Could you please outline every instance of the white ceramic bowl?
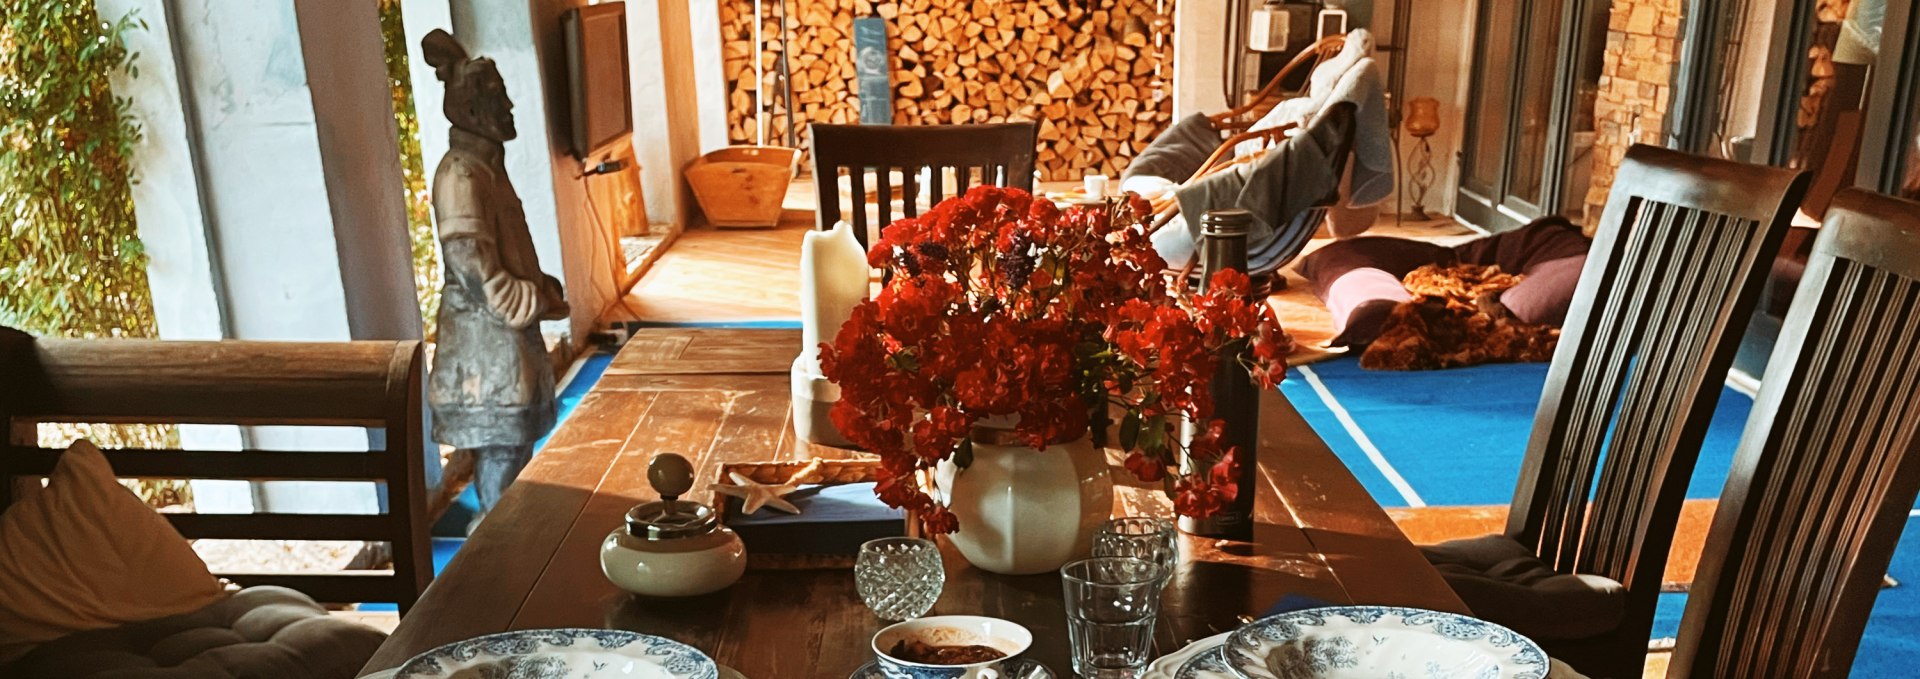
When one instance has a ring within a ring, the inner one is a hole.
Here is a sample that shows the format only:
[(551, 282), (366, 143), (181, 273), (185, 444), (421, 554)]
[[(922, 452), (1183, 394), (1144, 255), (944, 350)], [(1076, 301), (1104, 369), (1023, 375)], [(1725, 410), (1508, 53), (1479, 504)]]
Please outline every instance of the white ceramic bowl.
[[(889, 679), (1004, 679), (1009, 676), (1003, 669), (1006, 660), (1020, 657), (1032, 644), (1032, 633), (1023, 626), (1001, 619), (979, 616), (948, 615), (927, 617), (896, 623), (880, 630), (871, 641), (881, 675)], [(965, 665), (935, 665), (915, 663), (891, 657), (888, 653), (897, 643), (914, 640), (933, 645), (981, 645), (994, 648), (1006, 656), (1001, 659)]]

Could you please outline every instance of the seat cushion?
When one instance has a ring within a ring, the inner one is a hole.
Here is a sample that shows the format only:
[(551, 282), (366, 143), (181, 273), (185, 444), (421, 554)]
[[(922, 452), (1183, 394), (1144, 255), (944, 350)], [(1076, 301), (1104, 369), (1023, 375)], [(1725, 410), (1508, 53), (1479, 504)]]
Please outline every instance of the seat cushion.
[(1576, 575), (1557, 572), (1532, 554), (1529, 549), (1506, 536), (1492, 535), (1423, 547), (1423, 552), (1477, 617), (1508, 627), (1534, 639), (1580, 639), (1599, 635), (1618, 627), (1625, 614), (1625, 588), (1616, 581), (1596, 575)]
[(329, 616), (324, 609), (304, 594), (287, 588), (264, 586), (243, 589), (213, 604), (191, 613), (74, 634), (40, 645), (12, 665), (0, 668), (0, 676), (21, 679), (59, 678), (94, 679), (352, 679), (386, 638), (384, 633), (361, 624)]
[(98, 629), (196, 611), (225, 597), (224, 588), (171, 524), (118, 482), (104, 455), (88, 441), (77, 441), (60, 458), (45, 487), (32, 487), (0, 516), (0, 664), (19, 656), (34, 645), (80, 631)]

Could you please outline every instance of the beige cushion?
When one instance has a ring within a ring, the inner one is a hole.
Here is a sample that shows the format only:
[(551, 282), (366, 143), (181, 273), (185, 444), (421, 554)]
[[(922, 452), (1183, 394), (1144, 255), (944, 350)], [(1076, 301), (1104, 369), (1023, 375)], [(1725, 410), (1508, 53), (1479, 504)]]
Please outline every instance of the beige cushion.
[(103, 454), (84, 439), (65, 451), (45, 487), (31, 490), (0, 515), (0, 664), (18, 656), (34, 645), (70, 634), (196, 611), (225, 597), (224, 589), (187, 542), (162, 516), (117, 482)]
[(202, 609), (190, 613), (103, 630), (79, 633), (41, 645), (11, 666), (0, 666), (0, 675), (12, 679), (352, 679), (386, 637), (376, 629), (330, 616), (306, 595), (286, 588), (262, 586), (245, 589)]
[(1618, 626), (1625, 614), (1625, 589), (1619, 582), (1596, 575), (1578, 575), (1558, 573), (1508, 536), (1492, 535), (1476, 538), (1457, 540), (1422, 548), (1428, 558), (1477, 617), (1508, 627), (1534, 639), (1582, 639), (1607, 632)]

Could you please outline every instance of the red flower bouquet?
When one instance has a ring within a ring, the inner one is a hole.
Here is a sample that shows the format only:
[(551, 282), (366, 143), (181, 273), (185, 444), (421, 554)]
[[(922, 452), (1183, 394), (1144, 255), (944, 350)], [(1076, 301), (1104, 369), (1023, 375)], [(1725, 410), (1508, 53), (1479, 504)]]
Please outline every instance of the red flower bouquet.
[[(1239, 357), (1265, 389), (1282, 377), (1291, 343), (1265, 304), (1245, 301), (1251, 283), (1241, 271), (1220, 271), (1204, 294), (1193, 295), (1169, 285), (1165, 263), (1152, 248), (1147, 229), (1151, 213), (1146, 202), (1133, 195), (1100, 209), (1060, 209), (1023, 191), (982, 186), (941, 203), (923, 215), (890, 223), (868, 254), (869, 263), (892, 274), (878, 296), (857, 306), (831, 343), (822, 344), (822, 367), (843, 394), (830, 413), (839, 432), (883, 459), (875, 494), (890, 506), (917, 509), (932, 533), (953, 532), (958, 520), (923, 491), (918, 474), (949, 458), (964, 466), (971, 458), (970, 428), (987, 416), (1018, 420), (1012, 432), (1023, 444), (1037, 448), (1076, 439), (1119, 414), (1118, 446), (1129, 453), (1125, 466), (1142, 481), (1162, 481), (1180, 514), (1204, 518), (1233, 500), (1236, 450), (1222, 450), (1209, 387), (1222, 353)], [(1177, 428), (1182, 420), (1210, 423), (1184, 445)]]

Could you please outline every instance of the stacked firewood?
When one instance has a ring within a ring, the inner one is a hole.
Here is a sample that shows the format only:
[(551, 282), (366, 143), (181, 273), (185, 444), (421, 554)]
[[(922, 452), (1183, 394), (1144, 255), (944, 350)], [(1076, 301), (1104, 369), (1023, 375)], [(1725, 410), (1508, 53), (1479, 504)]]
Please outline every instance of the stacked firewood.
[(1841, 25), (1847, 14), (1851, 0), (1819, 0), (1816, 5), (1814, 36), (1808, 51), (1807, 60), (1809, 71), (1808, 88), (1801, 100), (1797, 118), (1797, 127), (1804, 132), (1816, 127), (1826, 106), (1828, 95), (1834, 84), (1833, 79), (1835, 74), (1833, 51), (1841, 32)]
[[(1033, 121), (1039, 126), (1036, 167), (1043, 179), (1070, 180), (1090, 172), (1116, 175), (1171, 121), (1173, 0), (786, 0), (787, 64), (791, 74), (793, 115), (800, 147), (806, 148), (806, 123), (859, 123), (860, 113), (853, 55), (852, 18), (875, 15), (887, 20), (894, 124), (948, 124)], [(785, 144), (789, 118), (777, 76), (783, 45), (779, 22), (780, 0), (723, 0), (720, 6), (728, 95), (729, 138), (735, 143), (758, 143), (764, 130), (766, 143)], [(755, 69), (755, 2), (761, 3), (759, 69)]]

